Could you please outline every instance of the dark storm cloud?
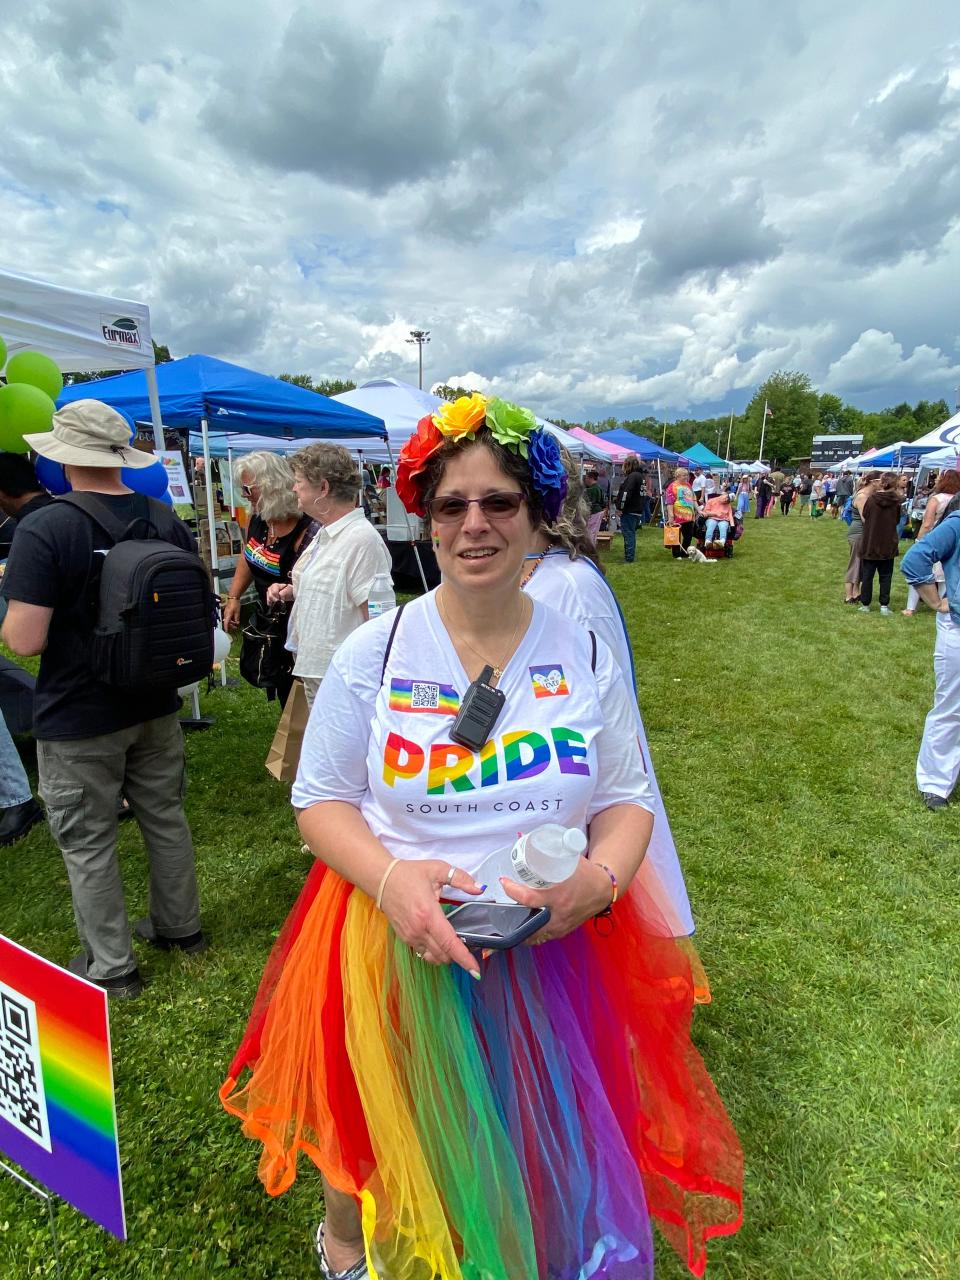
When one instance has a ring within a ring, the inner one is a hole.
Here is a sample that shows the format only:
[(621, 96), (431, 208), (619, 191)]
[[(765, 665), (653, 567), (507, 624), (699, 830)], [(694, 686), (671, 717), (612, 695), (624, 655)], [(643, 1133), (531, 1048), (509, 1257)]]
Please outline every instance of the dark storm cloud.
[(277, 52), (258, 75), (224, 73), (204, 113), (205, 121), (229, 150), (279, 170), (308, 172), (328, 181), (380, 195), (401, 184), (412, 184), (468, 170), (455, 196), (434, 206), (437, 217), (455, 230), (487, 219), (486, 195), (469, 173), (470, 164), (513, 172), (517, 155), (532, 160), (563, 138), (572, 117), (563, 107), (562, 83), (571, 70), (571, 54), (560, 48), (530, 52), (520, 66), (490, 57), (481, 64), (457, 43), (463, 37), (456, 22), (429, 26), (426, 33), (379, 35), (302, 9), (293, 15)]
[(766, 220), (762, 191), (758, 183), (751, 182), (738, 189), (688, 185), (675, 187), (664, 192), (651, 216), (645, 223), (638, 243), (641, 253), (636, 283), (639, 294), (666, 289), (691, 276), (698, 275), (715, 278), (721, 273), (740, 270), (769, 261), (780, 254), (783, 243), (781, 233)]
[(38, 50), (56, 59), (62, 74), (69, 79), (91, 73), (113, 61), (123, 25), (122, 7), (108, 0), (56, 0), (56, 2), (38, 6), (29, 15), (26, 25)]
[(949, 232), (960, 220), (960, 159), (954, 146), (922, 159), (879, 191), (864, 189), (864, 204), (870, 208), (869, 212), (850, 221), (840, 234), (840, 245), (845, 258), (850, 263), (866, 266), (894, 263), (910, 253), (936, 253)]
[(925, 81), (912, 77), (896, 86), (887, 96), (873, 106), (870, 112), (871, 121), (885, 142), (894, 143), (907, 136), (933, 133), (956, 112), (956, 103), (950, 100), (948, 89), (948, 76), (944, 74), (934, 81)]
[(456, 154), (457, 113), (424, 43), (418, 49), (334, 23), (319, 15), (301, 10), (292, 16), (277, 54), (258, 75), (245, 76), (226, 71), (204, 117), (228, 148), (277, 169), (310, 171), (324, 178), (378, 192), (402, 181), (425, 177), (447, 166)]

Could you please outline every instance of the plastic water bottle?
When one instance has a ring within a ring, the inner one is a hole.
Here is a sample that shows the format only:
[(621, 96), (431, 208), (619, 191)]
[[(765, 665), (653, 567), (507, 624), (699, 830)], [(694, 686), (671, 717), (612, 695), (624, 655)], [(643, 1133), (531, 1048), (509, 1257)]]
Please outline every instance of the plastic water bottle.
[(513, 878), (533, 888), (544, 889), (563, 882), (574, 874), (581, 856), (587, 848), (587, 840), (583, 832), (575, 828), (566, 828), (557, 824), (546, 824), (520, 837), (511, 851), (510, 859)]
[(368, 616), (372, 619), (397, 608), (397, 604), (390, 573), (383, 572), (375, 575), (368, 599)]
[(519, 882), (533, 888), (547, 888), (568, 878), (574, 873), (580, 857), (586, 850), (587, 840), (581, 831), (554, 824), (548, 824), (520, 837), (513, 846), (506, 846), (491, 853), (473, 873), (477, 882), (488, 886), (484, 899), (494, 902), (508, 904), (513, 902), (500, 883), (501, 877)]

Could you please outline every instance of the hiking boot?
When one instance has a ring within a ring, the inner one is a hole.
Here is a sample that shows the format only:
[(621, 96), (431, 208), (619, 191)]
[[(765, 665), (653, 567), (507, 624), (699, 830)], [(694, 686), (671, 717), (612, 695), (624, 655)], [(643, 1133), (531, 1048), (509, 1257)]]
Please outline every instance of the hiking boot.
[(177, 950), (185, 954), (194, 955), (204, 952), (209, 948), (209, 941), (203, 933), (198, 931), (189, 935), (174, 938), (158, 934), (150, 918), (144, 918), (134, 923), (133, 932), (136, 937), (163, 951)]
[(105, 990), (111, 999), (136, 999), (142, 994), (144, 987), (139, 971), (136, 967), (126, 974), (107, 978), (96, 978), (88, 975), (89, 957), (85, 952), (70, 959), (67, 968), (70, 972), (81, 977)]

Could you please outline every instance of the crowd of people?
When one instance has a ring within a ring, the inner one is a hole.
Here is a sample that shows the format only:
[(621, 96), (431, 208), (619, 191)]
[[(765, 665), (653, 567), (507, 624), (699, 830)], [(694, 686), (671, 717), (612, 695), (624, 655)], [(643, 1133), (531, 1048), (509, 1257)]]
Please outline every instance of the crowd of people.
[[(692, 916), (637, 703), (629, 639), (591, 538), (597, 495), (523, 409), (479, 398), (424, 420), (401, 456), (395, 490), (410, 512), (425, 518), (444, 577), (440, 588), (382, 617), (368, 618), (373, 579), (390, 570), (385, 542), (364, 517), (359, 472), (344, 449), (316, 443), (287, 460), (265, 453), (239, 458), (235, 475), (250, 510), (241, 556), (223, 601), (225, 624), (258, 654), (254, 682), (282, 703), (300, 685), (312, 707), (292, 798), (303, 838), (317, 859), (266, 969), (260, 995), (222, 1100), (264, 1146), (261, 1174), (271, 1193), (290, 1185), (303, 1152), (320, 1167), (326, 1212), (312, 1245), (325, 1277), (428, 1273), (545, 1276), (593, 1265), (622, 1280), (653, 1276), (652, 1220), (698, 1274), (711, 1237), (737, 1230), (742, 1214), (742, 1154), (735, 1134), (690, 1038), (690, 1010), (710, 989), (691, 943)], [(136, 999), (144, 987), (133, 942), (195, 955), (205, 949), (192, 841), (182, 802), (184, 759), (175, 688), (115, 689), (96, 659), (110, 556), (142, 527), (199, 563), (192, 534), (167, 505), (127, 490), (120, 469), (147, 465), (120, 413), (83, 399), (56, 413), (51, 431), (29, 437), (36, 454), (63, 463), (72, 494), (36, 504), (14, 530), (4, 581), (4, 641), (17, 655), (40, 654), (34, 722), (43, 813), (66, 863), (82, 950), (68, 966), (118, 999)], [(526, 945), (504, 953), (468, 947), (447, 916), (455, 904), (487, 894), (474, 876), (490, 851), (547, 821), (584, 832), (587, 847), (571, 877), (546, 889), (505, 877), (497, 887), (516, 912), (542, 925)], [(142, 831), (150, 868), (149, 916), (129, 927), (117, 860), (118, 801), (122, 793)], [(495, 707), (476, 738), (468, 728), (478, 689)], [(478, 1159), (487, 1171), (479, 1200), (473, 1170)], [(25, 474), (22, 497), (43, 495)]]
[[(627, 460), (615, 495), (609, 474), (576, 468), (526, 409), (473, 394), (424, 417), (401, 453), (393, 484), (400, 502), (425, 522), (442, 574), (441, 586), (384, 615), (370, 616), (374, 582), (391, 569), (385, 542), (363, 513), (368, 483), (344, 448), (317, 442), (287, 459), (259, 451), (236, 460), (235, 477), (250, 511), (241, 555), (222, 604), (225, 628), (243, 634), (247, 679), (283, 704), (299, 686), (310, 710), (291, 799), (302, 838), (316, 860), (267, 961), (255, 1004), (219, 1096), (261, 1148), (260, 1176), (270, 1195), (289, 1189), (304, 1155), (320, 1170), (325, 1215), (310, 1244), (326, 1280), (415, 1275), (523, 1277), (596, 1274), (615, 1280), (651, 1280), (654, 1221), (694, 1274), (703, 1274), (710, 1238), (736, 1231), (742, 1218), (742, 1156), (736, 1135), (689, 1034), (694, 1003), (709, 999), (709, 984), (692, 944), (693, 918), (636, 696), (634, 662), (622, 614), (597, 557), (597, 537), (611, 507), (617, 511), (628, 563), (658, 501), (678, 559), (698, 540), (711, 551), (725, 549), (753, 502), (758, 516), (832, 510), (849, 518), (845, 600), (869, 611), (875, 578), (886, 614), (907, 493), (896, 472), (827, 479), (780, 472), (728, 479), (678, 468), (660, 493), (637, 458)], [(3, 641), (16, 653), (42, 655), (34, 703), (41, 811), (7, 734), (0, 734), (0, 782), (9, 844), (45, 817), (65, 860), (82, 951), (68, 966), (120, 1000), (144, 990), (133, 941), (193, 955), (205, 950), (193, 846), (183, 806), (184, 759), (175, 688), (114, 689), (96, 664), (95, 587), (113, 546), (145, 521), (171, 547), (195, 554), (194, 537), (168, 506), (128, 491), (120, 468), (144, 466), (123, 417), (100, 402), (79, 400), (56, 413), (51, 431), (27, 437), (36, 454), (62, 463), (77, 501), (51, 500), (26, 459), (0, 463), (0, 508), (16, 520), (3, 585)], [(921, 524), (904, 562), (910, 617), (922, 601), (937, 612), (936, 692), (917, 762), (917, 784), (929, 808), (945, 806), (960, 770), (960, 472), (945, 472), (909, 501)], [(560, 883), (504, 875), (493, 888), (480, 877), (491, 854), (547, 822), (582, 834), (584, 853)], [(142, 831), (150, 866), (149, 915), (129, 926), (115, 849), (122, 796)], [(478, 945), (450, 914), (474, 902), (540, 926), (513, 949)]]

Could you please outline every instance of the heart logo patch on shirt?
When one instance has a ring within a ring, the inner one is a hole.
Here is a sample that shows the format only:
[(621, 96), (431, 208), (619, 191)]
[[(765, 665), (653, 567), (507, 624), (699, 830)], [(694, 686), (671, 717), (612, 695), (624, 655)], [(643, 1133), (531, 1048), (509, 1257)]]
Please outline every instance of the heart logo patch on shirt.
[(559, 663), (529, 667), (533, 691), (536, 698), (543, 698), (569, 695), (569, 688), (566, 682), (562, 666)]

